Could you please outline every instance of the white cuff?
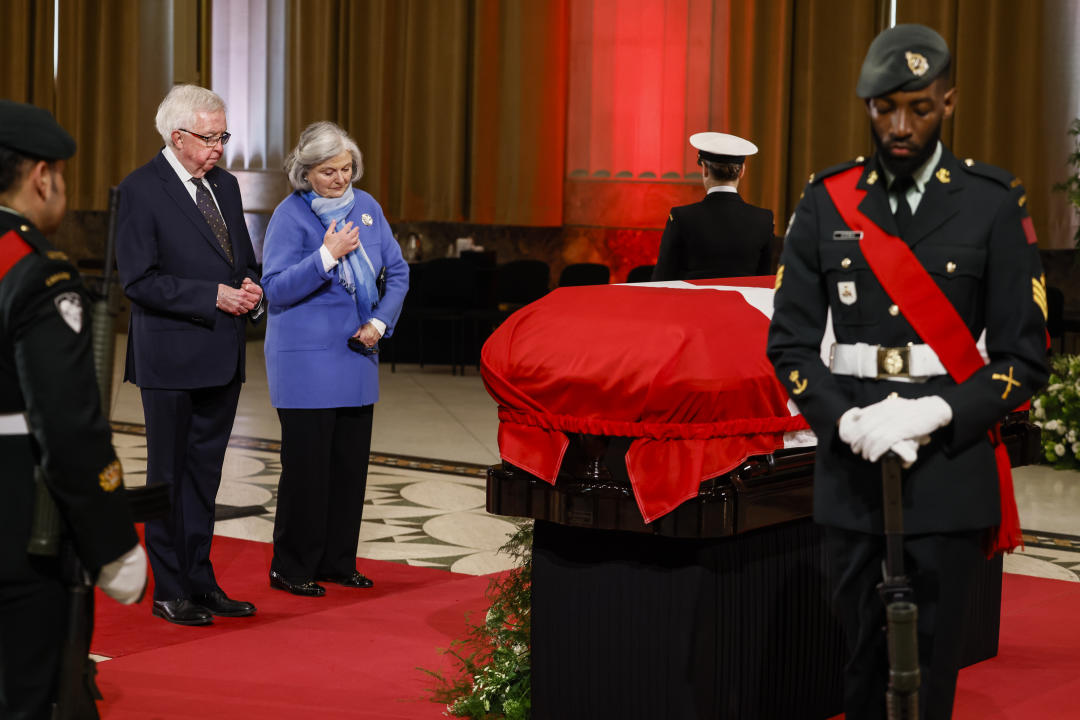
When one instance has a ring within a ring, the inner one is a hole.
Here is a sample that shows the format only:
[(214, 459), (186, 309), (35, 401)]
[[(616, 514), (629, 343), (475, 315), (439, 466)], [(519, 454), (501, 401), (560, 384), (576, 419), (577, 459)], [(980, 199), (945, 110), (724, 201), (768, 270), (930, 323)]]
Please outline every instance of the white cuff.
[(139, 601), (145, 590), (147, 582), (147, 564), (146, 555), (142, 545), (137, 543), (133, 548), (120, 557), (102, 567), (98, 577), (97, 584), (108, 596), (122, 604), (131, 604)]
[(384, 335), (387, 327), (386, 323), (376, 318), (371, 318), (368, 322), (374, 326), (376, 330), (380, 333), (380, 337)]
[(322, 261), (324, 272), (328, 272), (332, 269), (337, 266), (339, 261), (333, 257), (325, 245), (320, 245), (320, 254)]

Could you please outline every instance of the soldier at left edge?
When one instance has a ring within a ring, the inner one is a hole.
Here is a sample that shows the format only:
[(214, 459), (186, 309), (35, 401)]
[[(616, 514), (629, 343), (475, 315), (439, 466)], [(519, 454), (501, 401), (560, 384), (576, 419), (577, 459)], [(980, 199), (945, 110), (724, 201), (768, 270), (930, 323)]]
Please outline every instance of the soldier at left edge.
[[(93, 362), (88, 295), (73, 264), (44, 238), (58, 228), (66, 208), (65, 161), (75, 153), (75, 142), (45, 109), (0, 99), (0, 459), (0, 719), (34, 720), (61, 717), (98, 717), (93, 698), (93, 664), (88, 659), (93, 596), (88, 587), (92, 581), (114, 600), (126, 604), (140, 601), (146, 589), (146, 554), (138, 541), (107, 419), (103, 417)], [(65, 645), (69, 646), (78, 624), (83, 641), (77, 649), (77, 680), (61, 677)], [(58, 543), (38, 537), (42, 513), (48, 508), (59, 521)], [(86, 612), (75, 611), (73, 584), (83, 584)], [(45, 488), (35, 492), (35, 477)]]

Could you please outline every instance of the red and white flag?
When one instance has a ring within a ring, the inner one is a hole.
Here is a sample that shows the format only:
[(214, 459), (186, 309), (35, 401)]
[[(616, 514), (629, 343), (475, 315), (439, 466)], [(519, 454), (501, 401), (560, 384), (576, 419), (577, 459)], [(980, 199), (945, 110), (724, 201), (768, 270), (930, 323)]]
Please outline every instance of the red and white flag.
[(559, 288), (510, 316), (489, 338), (482, 351), (482, 378), (499, 407), (499, 448), (503, 460), (554, 484), (571, 432), (635, 438), (626, 456), (627, 469), (643, 519), (649, 523), (697, 495), (701, 482), (730, 471), (751, 455), (766, 454), (787, 446), (813, 444), (813, 436), (776, 377), (764, 351), (772, 308), (774, 277), (706, 281), (650, 283)]

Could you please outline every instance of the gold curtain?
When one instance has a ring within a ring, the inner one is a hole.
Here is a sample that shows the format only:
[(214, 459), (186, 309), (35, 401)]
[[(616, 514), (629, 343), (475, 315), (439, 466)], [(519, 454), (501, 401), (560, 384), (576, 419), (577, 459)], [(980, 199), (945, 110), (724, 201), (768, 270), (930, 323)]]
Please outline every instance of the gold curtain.
[[(1076, 38), (1069, 35), (1068, 4), (1049, 0), (1018, 3), (1003, 0), (902, 0), (898, 5), (897, 23), (921, 23), (936, 29), (951, 47), (958, 100), (955, 117), (943, 127), (942, 140), (958, 155), (1000, 166), (1022, 177), (1028, 192), (1029, 206), (1043, 247), (1069, 247), (1071, 215), (1063, 197), (1049, 188), (1064, 176), (1063, 161), (1069, 146), (1065, 135), (1071, 112), (1057, 83), (1068, 67), (1069, 55), (1076, 52)], [(785, 212), (792, 212), (807, 173), (872, 150), (863, 103), (854, 97), (854, 87), (866, 48), (884, 22), (871, 3), (854, 0), (806, 0), (796, 8), (792, 125), (791, 146), (792, 160)]]
[(294, 0), (289, 9), (286, 146), (292, 148), (304, 126), (318, 120), (333, 120), (355, 138), (365, 159), (362, 187), (373, 195), (389, 217), (430, 220), (463, 220), (465, 191), (469, 26), (468, 0)]
[(568, 4), (566, 0), (477, 0), (473, 26), (475, 39), (472, 57), (472, 91), (469, 105), (468, 192), (469, 222), (527, 225), (561, 226), (563, 210), (563, 179), (565, 174), (568, 61)]
[[(288, 145), (307, 122), (326, 118), (338, 121), (356, 137), (365, 155), (367, 179), (363, 182), (393, 218), (535, 224), (559, 224), (565, 157), (566, 74), (569, 0), (538, 3), (525, 0), (314, 0), (292, 3), (289, 34)], [(853, 92), (867, 45), (883, 25), (883, 3), (860, 0), (713, 0), (709, 127), (750, 137), (762, 150), (748, 165), (745, 197), (774, 210), (779, 234), (796, 203), (809, 173), (872, 151), (864, 105)], [(1057, 0), (901, 0), (898, 22), (922, 22), (938, 30), (952, 48), (959, 99), (956, 117), (943, 128), (943, 139), (956, 153), (1007, 168), (1025, 180), (1031, 211), (1045, 247), (1068, 247), (1072, 217), (1062, 197), (1049, 186), (1065, 175), (1066, 130), (1073, 111), (1057, 88), (1078, 42), (1068, 32), (1074, 10)]]
[[(735, 0), (714, 0), (714, 49), (724, 48), (725, 65), (714, 60), (713, 126), (748, 136), (762, 149), (748, 165), (745, 196), (751, 201), (775, 210), (778, 234), (797, 203), (808, 174), (872, 151), (864, 105), (853, 93), (868, 44), (884, 25), (882, 4), (855, 0), (792, 0), (748, 3)], [(937, 30), (950, 46), (959, 100), (954, 120), (944, 125), (942, 139), (956, 154), (1003, 167), (1023, 178), (1041, 247), (1070, 247), (1075, 220), (1062, 195), (1049, 189), (1065, 176), (1064, 158), (1070, 147), (1066, 131), (1075, 111), (1061, 85), (1078, 40), (1069, 32), (1080, 12), (1057, 0), (1034, 0), (1022, 4), (1005, 0), (900, 0), (897, 23), (923, 23)]]
[(959, 155), (1001, 166), (1020, 177), (1026, 187), (1027, 206), (1043, 248), (1071, 248), (1075, 218), (1062, 193), (1052, 191), (1052, 185), (1066, 176), (1065, 158), (1072, 145), (1066, 131), (1077, 109), (1070, 105), (1064, 76), (1077, 52), (1076, 25), (1068, 21), (1069, 4), (1053, 0), (1032, 0), (1022, 3), (999, 0), (957, 0), (956, 39), (948, 38), (953, 49), (958, 100), (953, 123), (953, 150)]
[(787, 174), (788, 156), (787, 139), (790, 133), (792, 68), (790, 61), (792, 51), (794, 0), (747, 3), (740, 0), (714, 0), (712, 84), (710, 118), (710, 128), (748, 138), (759, 147), (759, 153), (748, 161), (745, 183), (740, 185), (743, 196), (751, 203), (774, 209), (777, 225), (781, 225), (782, 217), (775, 209), (783, 207), (787, 200), (784, 179)]
[(168, 6), (148, 0), (111, 0), (107, 3), (60, 0), (56, 114), (58, 120), (77, 141), (77, 151), (66, 172), (69, 210), (106, 210), (109, 189), (135, 168), (148, 161), (163, 142), (152, 125), (156, 107), (171, 85), (166, 70), (172, 46), (168, 20), (162, 14)]
[(872, 151), (865, 106), (855, 95), (855, 88), (865, 52), (882, 23), (873, 3), (861, 1), (847, 3), (839, 9), (835, 0), (810, 0), (798, 3), (795, 10), (792, 52), (789, 60), (791, 67), (791, 134), (785, 139), (790, 161), (781, 180), (783, 191), (776, 232), (782, 234), (807, 181), (808, 175)]
[(360, 183), (393, 219), (560, 225), (565, 151), (566, 21), (565, 0), (538, 3), (527, 0), (294, 0), (289, 10), (286, 145), (292, 147), (305, 125), (324, 118), (338, 122), (356, 139), (364, 156), (364, 178)]
[(0, 65), (4, 70), (0, 75), (0, 98), (33, 104), (51, 111), (55, 111), (55, 99), (53, 77), (53, 3), (33, 0), (5, 0), (0, 6), (0, 27), (5, 28), (5, 37), (0, 49)]
[(776, 234), (782, 234), (810, 173), (870, 152), (870, 144), (864, 107), (853, 93), (865, 50), (882, 22), (876, 4), (858, 0), (779, 0), (775, 2), (744, 2), (740, 0), (714, 0), (709, 129), (733, 133), (751, 139), (759, 148), (759, 154), (750, 159), (740, 191), (749, 202), (774, 210)]

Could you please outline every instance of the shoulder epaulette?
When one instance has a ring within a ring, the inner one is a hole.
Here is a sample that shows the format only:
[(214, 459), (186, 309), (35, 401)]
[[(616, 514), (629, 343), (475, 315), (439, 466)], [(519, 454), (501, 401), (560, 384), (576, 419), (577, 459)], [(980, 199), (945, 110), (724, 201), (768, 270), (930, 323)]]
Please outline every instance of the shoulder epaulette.
[(853, 160), (838, 164), (817, 172), (810, 175), (807, 183), (815, 184), (828, 177), (836, 174), (864, 164), (867, 159), (863, 156), (859, 156)]
[(970, 173), (990, 179), (1008, 188), (1014, 188), (1021, 184), (1020, 180), (1011, 173), (999, 167), (976, 161), (971, 158), (967, 158), (961, 161), (961, 165)]

